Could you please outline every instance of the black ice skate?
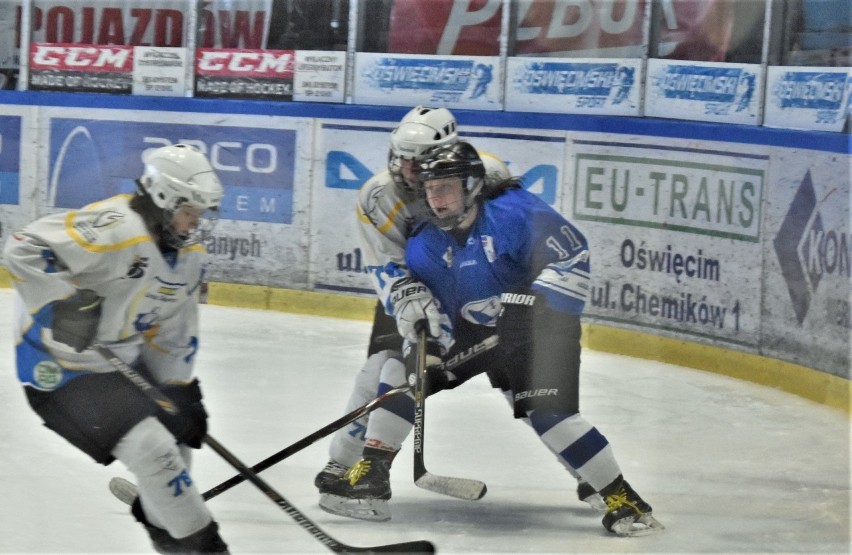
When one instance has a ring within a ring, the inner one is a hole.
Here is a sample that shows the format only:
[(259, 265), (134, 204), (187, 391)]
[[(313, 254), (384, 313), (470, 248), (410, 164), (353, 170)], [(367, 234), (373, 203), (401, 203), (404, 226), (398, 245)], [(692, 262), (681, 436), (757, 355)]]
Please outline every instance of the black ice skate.
[(642, 499), (630, 486), (630, 485), (620, 477), (600, 493), (607, 506), (606, 513), (603, 518), (602, 523), (607, 530), (619, 536), (638, 536), (656, 533), (664, 529), (663, 525), (652, 516), (652, 507)]
[(319, 472), (315, 478), (314, 483), (321, 493), (327, 493), (329, 487), (342, 478), (344, 473), (348, 470), (348, 467), (333, 460), (329, 460), (323, 469)]
[(391, 517), (387, 501), (391, 498), (389, 474), (392, 459), (395, 453), (379, 449), (365, 448), (362, 459), (346, 471), (343, 476), (334, 481), (329, 481), (320, 487), (320, 507), (329, 513), (358, 519), (376, 521), (388, 521)]

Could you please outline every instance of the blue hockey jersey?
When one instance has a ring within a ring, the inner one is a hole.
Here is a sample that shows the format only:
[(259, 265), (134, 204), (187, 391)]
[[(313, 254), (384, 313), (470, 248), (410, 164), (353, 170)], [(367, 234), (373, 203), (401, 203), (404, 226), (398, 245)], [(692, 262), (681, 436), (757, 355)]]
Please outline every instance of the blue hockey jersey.
[(462, 245), (448, 232), (426, 222), (416, 229), (406, 248), (406, 262), (412, 274), (428, 286), (454, 324), (461, 318), (478, 325), (494, 326), (501, 307), (500, 298), (502, 293), (530, 289), (543, 295), (552, 309), (572, 314), (581, 314), (589, 292), (589, 261), (587, 240), (579, 230), (556, 211), (533, 194), (521, 189), (508, 189), (497, 197), (484, 202)]

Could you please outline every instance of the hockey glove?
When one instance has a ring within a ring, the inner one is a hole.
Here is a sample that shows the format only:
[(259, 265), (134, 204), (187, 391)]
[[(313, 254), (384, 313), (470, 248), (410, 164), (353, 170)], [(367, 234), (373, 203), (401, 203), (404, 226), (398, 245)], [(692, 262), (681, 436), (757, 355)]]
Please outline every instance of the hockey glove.
[(542, 295), (530, 289), (525, 288), (501, 294), (501, 301), (502, 308), (497, 321), (497, 331), (501, 344), (507, 348), (528, 343), (533, 340), (536, 324), (540, 325), (541, 315), (549, 311), (546, 306), (546, 300)]
[(454, 342), (452, 335), (452, 325), (448, 317), (441, 311), (439, 303), (428, 288), (422, 283), (412, 278), (403, 278), (395, 283), (391, 290), (391, 299), (399, 333), (405, 339), (412, 343), (417, 343), (416, 323), (424, 320), (428, 323), (429, 335), (437, 340), (443, 353), (447, 352), (452, 346)]
[(207, 421), (208, 415), (202, 403), (202, 395), (198, 380), (194, 379), (187, 384), (164, 384), (159, 387), (163, 394), (173, 401), (179, 412), (175, 416), (162, 411), (157, 415), (159, 419), (174, 436), (178, 442), (193, 448), (200, 448), (207, 431)]
[(67, 299), (53, 303), (53, 314), (51, 326), (53, 339), (70, 346), (78, 353), (83, 351), (91, 345), (95, 338), (100, 320), (103, 298), (98, 296), (93, 290), (82, 289)]

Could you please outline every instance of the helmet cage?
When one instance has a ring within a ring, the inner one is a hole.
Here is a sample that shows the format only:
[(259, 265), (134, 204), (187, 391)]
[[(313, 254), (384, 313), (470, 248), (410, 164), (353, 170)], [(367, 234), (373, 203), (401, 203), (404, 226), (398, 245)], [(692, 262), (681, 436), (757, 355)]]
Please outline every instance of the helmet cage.
[[(453, 229), (467, 217), (482, 191), (485, 174), (484, 165), (476, 150), (469, 143), (461, 141), (436, 151), (420, 164), (418, 175), (419, 186), (418, 191), (426, 203), (434, 223), (442, 229), (447, 230)], [(428, 205), (425, 186), (427, 181), (441, 179), (459, 176), (462, 180), (463, 194), (463, 208), (460, 214), (443, 217), (438, 216)]]
[[(158, 230), (162, 241), (176, 249), (200, 242), (204, 236), (210, 233), (218, 220), (219, 207), (223, 192), (223, 187), (206, 157), (191, 145), (179, 144), (156, 149), (145, 156), (145, 170), (139, 181), (140, 188), (161, 211), (153, 223)], [(179, 233), (175, 226), (175, 217), (184, 208), (193, 212), (198, 219), (197, 227), (185, 233)]]

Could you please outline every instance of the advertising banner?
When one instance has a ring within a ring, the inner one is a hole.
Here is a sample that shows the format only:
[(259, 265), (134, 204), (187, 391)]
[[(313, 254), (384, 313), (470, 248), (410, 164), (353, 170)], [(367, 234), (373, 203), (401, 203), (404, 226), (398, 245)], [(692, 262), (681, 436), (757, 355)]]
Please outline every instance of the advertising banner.
[(188, 91), (186, 81), (187, 58), (185, 48), (134, 47), (133, 79), (132, 94), (154, 96), (184, 96)]
[(201, 48), (196, 50), (195, 78), (195, 97), (250, 98), (293, 100), (294, 50), (259, 50), (213, 49)]
[[(373, 294), (372, 284), (364, 270), (356, 229), (355, 208), (358, 190), (375, 173), (387, 167), (390, 133), (397, 123), (324, 121), (320, 124), (314, 164), (314, 178), (312, 202), (311, 251), (313, 285), (315, 289)], [(563, 133), (548, 134), (505, 132), (480, 128), (466, 128), (459, 131), (461, 139), (471, 142), (483, 155), (492, 155), (505, 162), (513, 175), (522, 176), (525, 188), (555, 207), (560, 203), (566, 140)]]
[(607, 323), (628, 324), (653, 333), (663, 332), (679, 338), (734, 345), (751, 350), (758, 349), (760, 326), (761, 225), (768, 159), (765, 149), (756, 147), (728, 150), (723, 143), (692, 143), (689, 148), (675, 141), (642, 137), (604, 136), (591, 140), (584, 137), (573, 140), (574, 156), (573, 189), (566, 212), (591, 242), (593, 284), (586, 312), (590, 317)]
[(355, 54), (355, 73), (353, 99), (355, 103), (403, 106), (414, 106), (419, 104), (440, 105), (448, 107), (493, 110), (502, 110), (501, 91), (503, 79), (499, 57), (467, 56), (435, 56), (367, 53), (360, 52)]
[(79, 44), (31, 43), (30, 60), (29, 90), (45, 90), (87, 92), (101, 92), (117, 94), (128, 94), (132, 92), (133, 86), (134, 48), (120, 45), (106, 46)]
[(338, 102), (343, 103), (345, 99), (345, 81), (346, 53), (341, 51), (311, 51), (297, 50), (295, 54), (296, 67), (293, 82), (294, 87), (293, 96), (293, 101)]
[(200, 48), (196, 52), (196, 63), (195, 96), (219, 98), (252, 98), (291, 101), (344, 102), (346, 53), (336, 51), (250, 50)]
[(645, 116), (743, 124), (757, 124), (761, 99), (763, 95), (760, 66), (753, 64), (741, 64), (679, 61), (658, 59), (649, 59), (645, 100)]
[(829, 131), (842, 131), (846, 121), (852, 86), (852, 72), (848, 68), (814, 67), (784, 67), (770, 66), (767, 70), (767, 77), (764, 125), (768, 126)]
[[(126, 119), (117, 119), (114, 111), (83, 110), (87, 117), (68, 118), (69, 110), (52, 109), (48, 118), (49, 148), (43, 165), (51, 169), (46, 179), (43, 211), (73, 208), (116, 194), (133, 192), (143, 167), (143, 155), (147, 150), (177, 143), (189, 143), (206, 153), (225, 188), (218, 226), (202, 241), (212, 256), (210, 279), (232, 282), (303, 288), (307, 285), (307, 226), (306, 209), (309, 169), (298, 161), (310, 158), (306, 153), (298, 154), (300, 148), (310, 148), (310, 121), (290, 118), (204, 114), (183, 114), (178, 118), (172, 113), (125, 114)], [(300, 147), (297, 138), (301, 135), (307, 137)]]
[(850, 379), (850, 338), (852, 334), (851, 288), (852, 246), (850, 239), (850, 156), (825, 153), (807, 150), (773, 149), (764, 239), (766, 256), (763, 278), (765, 285), (763, 304), (763, 345), (765, 354), (826, 371)]
[(201, 3), (190, 0), (124, 0), (120, 1), (64, 0), (37, 0), (32, 9), (32, 42), (169, 47), (185, 47), (190, 34), (188, 13), (198, 5), (199, 9), (199, 46), (210, 48), (265, 48), (273, 0), (207, 0)]
[(551, 58), (509, 58), (507, 64), (507, 80), (505, 104), (507, 110), (558, 113), (581, 113), (611, 115), (640, 115), (640, 85), (643, 81), (641, 60), (574, 59), (562, 60)]

